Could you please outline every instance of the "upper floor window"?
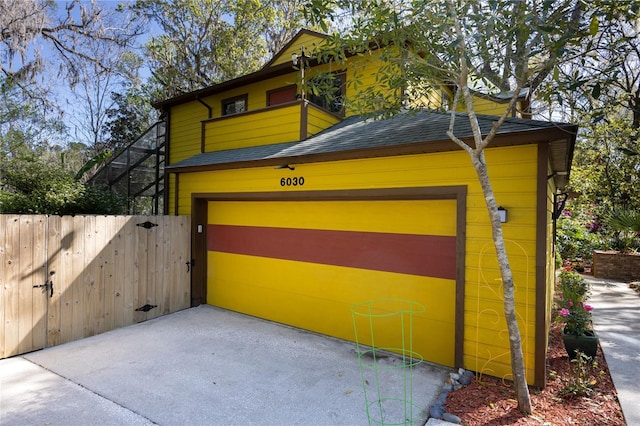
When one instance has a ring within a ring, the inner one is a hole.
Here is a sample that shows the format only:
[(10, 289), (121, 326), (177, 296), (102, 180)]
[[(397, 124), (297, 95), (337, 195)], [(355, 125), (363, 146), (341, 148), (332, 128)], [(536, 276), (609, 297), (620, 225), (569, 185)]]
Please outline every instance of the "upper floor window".
[(284, 87), (268, 91), (267, 94), (267, 106), (271, 106), (285, 103), (295, 101), (296, 99), (297, 86), (295, 84)]
[(223, 100), (222, 103), (222, 115), (227, 115), (234, 114), (247, 111), (248, 96), (249, 95), (245, 94), (243, 95)]
[(309, 84), (309, 93), (308, 97), (309, 101), (329, 111), (336, 113), (342, 113), (344, 105), (345, 87), (346, 76), (344, 72), (339, 73), (334, 73), (317, 75), (310, 79)]

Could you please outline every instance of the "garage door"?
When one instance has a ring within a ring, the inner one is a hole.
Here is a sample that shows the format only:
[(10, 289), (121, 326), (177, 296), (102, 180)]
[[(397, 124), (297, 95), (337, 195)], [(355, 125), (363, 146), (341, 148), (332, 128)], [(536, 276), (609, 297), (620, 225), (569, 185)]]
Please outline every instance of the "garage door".
[[(456, 200), (394, 200), (390, 201), (214, 201), (208, 203), (207, 248), (208, 252), (207, 303), (228, 309), (348, 340), (354, 340), (354, 326), (350, 309), (353, 305), (374, 299), (389, 298), (415, 301), (425, 306), (425, 312), (413, 317), (413, 350), (421, 354), (425, 360), (449, 366), (454, 364), (455, 316)], [(387, 330), (375, 330), (376, 336), (402, 334), (397, 325), (389, 325)]]

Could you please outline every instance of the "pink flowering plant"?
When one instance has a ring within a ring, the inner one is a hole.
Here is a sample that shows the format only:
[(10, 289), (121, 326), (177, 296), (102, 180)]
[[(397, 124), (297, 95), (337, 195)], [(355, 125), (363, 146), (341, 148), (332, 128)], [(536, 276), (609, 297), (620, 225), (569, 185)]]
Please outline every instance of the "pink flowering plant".
[(591, 312), (593, 308), (588, 304), (581, 302), (573, 303), (569, 302), (566, 307), (560, 309), (555, 321), (564, 323), (564, 334), (583, 335), (588, 331), (591, 330)]
[(558, 297), (556, 302), (558, 307), (558, 314), (556, 318), (556, 322), (564, 323), (564, 334), (583, 335), (591, 329), (591, 313), (593, 308), (586, 301), (590, 294), (589, 284), (577, 273), (569, 271), (562, 271), (559, 277), (558, 286)]

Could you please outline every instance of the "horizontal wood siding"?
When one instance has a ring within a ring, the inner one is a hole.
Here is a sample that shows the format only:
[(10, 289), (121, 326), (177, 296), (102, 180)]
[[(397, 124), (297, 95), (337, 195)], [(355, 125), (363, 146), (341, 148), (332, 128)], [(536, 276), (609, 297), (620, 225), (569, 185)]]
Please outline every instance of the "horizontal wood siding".
[(286, 106), (266, 109), (254, 114), (245, 114), (220, 118), (205, 123), (205, 151), (208, 152), (255, 146), (294, 141), (299, 140), (300, 132), (300, 104), (296, 103)]
[[(476, 96), (473, 97), (474, 104), (473, 104), (476, 114), (484, 114), (489, 115), (498, 116), (502, 115), (508, 106), (508, 102), (500, 103), (493, 101), (489, 99)], [(458, 110), (462, 112), (466, 111), (466, 107), (461, 103)], [(519, 117), (522, 115), (518, 114), (515, 116)]]
[(177, 207), (175, 202), (176, 198), (176, 192), (178, 188), (176, 184), (176, 174), (168, 174), (167, 197), (167, 213), (171, 215), (175, 215), (179, 213), (177, 213)]
[[(468, 185), (467, 208), (466, 292), (465, 309), (470, 324), (479, 324), (478, 329), (468, 325), (465, 329), (465, 367), (486, 372), (491, 375), (509, 377), (509, 346), (501, 303), (494, 303), (502, 300), (501, 280), (491, 236), (491, 229), (483, 194), (467, 154), (459, 151), (420, 155), (413, 155), (321, 163), (297, 164), (295, 170), (278, 170), (271, 167), (185, 174), (180, 176), (180, 214), (191, 214), (191, 193), (228, 192), (295, 191), (426, 186)], [(523, 330), (533, 330), (535, 323), (536, 183), (537, 145), (487, 149), (486, 157), (498, 205), (508, 208), (509, 222), (504, 224), (503, 230), (515, 279), (519, 318)], [(280, 185), (281, 177), (304, 176), (304, 186), (284, 188)], [(533, 353), (535, 333), (527, 332), (522, 334), (526, 353)], [(534, 360), (527, 357), (527, 377), (533, 378)], [(481, 335), (493, 333), (491, 340), (482, 341)]]
[(299, 72), (292, 68), (291, 73), (260, 81), (203, 98), (202, 101), (212, 108), (212, 117), (219, 117), (223, 116), (222, 111), (222, 102), (223, 100), (239, 96), (246, 95), (248, 101), (247, 110), (252, 111), (267, 107), (267, 91), (295, 84), (299, 77)]
[(317, 107), (312, 104), (311, 103), (307, 109), (308, 118), (307, 125), (307, 137), (310, 137), (336, 124), (341, 120), (335, 116)]
[[(0, 358), (7, 357), (83, 338), (190, 307), (190, 277), (185, 264), (190, 258), (190, 218), (185, 216), (49, 216), (0, 215), (0, 338)], [(49, 281), (53, 281), (53, 295), (48, 288), (33, 288)], [(144, 304), (157, 305), (147, 312), (135, 311)], [(147, 221), (158, 225), (148, 229), (137, 225)]]
[(300, 55), (302, 51), (302, 47), (304, 46), (305, 53), (309, 56), (316, 50), (318, 45), (324, 41), (324, 39), (310, 34), (303, 34), (286, 49), (280, 55), (271, 65), (273, 66), (289, 62), (292, 60), (292, 54), (295, 53)]
[(370, 112), (376, 107), (366, 108), (363, 105), (373, 105), (373, 102), (362, 102), (361, 94), (366, 93), (367, 90), (373, 90), (377, 95), (382, 94), (387, 101), (400, 99), (402, 94), (399, 90), (384, 89), (383, 75), (378, 73), (380, 69), (386, 69), (390, 71), (393, 67), (393, 65), (381, 59), (382, 51), (377, 50), (368, 55), (350, 57), (347, 68), (346, 116), (356, 115), (365, 112)]
[(186, 103), (172, 108), (170, 118), (170, 133), (169, 164), (173, 164), (201, 153), (201, 120), (208, 119), (208, 111), (205, 106), (197, 102)]

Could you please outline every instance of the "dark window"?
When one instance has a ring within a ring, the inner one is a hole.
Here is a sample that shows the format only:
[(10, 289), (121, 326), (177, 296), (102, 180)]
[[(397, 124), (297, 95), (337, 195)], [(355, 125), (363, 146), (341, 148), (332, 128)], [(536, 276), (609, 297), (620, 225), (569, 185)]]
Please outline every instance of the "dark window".
[(344, 73), (333, 73), (329, 74), (325, 74), (313, 77), (309, 82), (310, 88), (308, 97), (309, 101), (329, 111), (336, 113), (342, 113), (346, 78)]
[(229, 115), (247, 111), (247, 103), (248, 95), (244, 95), (239, 96), (232, 98), (226, 99), (222, 101), (222, 115)]
[(275, 89), (267, 92), (267, 105), (271, 106), (285, 103), (295, 101), (296, 97), (297, 85), (291, 85), (286, 87)]

